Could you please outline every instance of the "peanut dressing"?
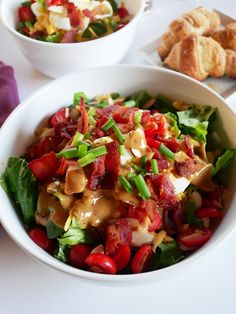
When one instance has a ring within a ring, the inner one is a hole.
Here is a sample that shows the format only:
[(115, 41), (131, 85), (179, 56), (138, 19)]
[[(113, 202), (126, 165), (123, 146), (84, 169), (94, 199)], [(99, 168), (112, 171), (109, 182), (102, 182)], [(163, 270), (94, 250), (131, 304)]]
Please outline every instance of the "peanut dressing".
[(119, 206), (119, 202), (112, 197), (111, 191), (107, 190), (96, 190), (98, 191), (85, 190), (81, 199), (76, 201), (71, 211), (73, 216), (77, 217), (78, 222), (81, 228), (85, 228), (89, 225), (94, 227), (98, 227), (102, 225), (106, 221), (110, 219), (114, 219), (120, 216)]

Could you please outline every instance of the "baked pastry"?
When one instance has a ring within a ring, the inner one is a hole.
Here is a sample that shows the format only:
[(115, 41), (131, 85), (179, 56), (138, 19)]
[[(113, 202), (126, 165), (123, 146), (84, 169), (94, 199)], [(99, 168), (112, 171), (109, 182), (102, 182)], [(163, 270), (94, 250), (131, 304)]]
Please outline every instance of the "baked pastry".
[(164, 65), (170, 68), (178, 71), (194, 78), (200, 81), (205, 80), (208, 76), (215, 77), (220, 77), (226, 75), (231, 77), (236, 78), (236, 52), (232, 50), (224, 50), (219, 43), (212, 38), (198, 35), (194, 34), (191, 34), (175, 45), (168, 56), (164, 61)]
[(172, 21), (167, 32), (162, 35), (160, 45), (158, 49), (158, 53), (163, 61), (168, 55), (172, 48), (175, 44), (183, 39), (190, 34), (207, 35), (212, 31), (216, 29), (220, 24), (220, 19), (217, 13), (213, 11), (209, 11), (209, 10), (203, 7), (198, 7), (192, 11), (183, 15), (182, 17)]
[(224, 29), (212, 31), (210, 32), (210, 36), (216, 40), (218, 42), (219, 42), (224, 49), (231, 49), (235, 51), (236, 51), (236, 23), (229, 23), (231, 24), (227, 24)]

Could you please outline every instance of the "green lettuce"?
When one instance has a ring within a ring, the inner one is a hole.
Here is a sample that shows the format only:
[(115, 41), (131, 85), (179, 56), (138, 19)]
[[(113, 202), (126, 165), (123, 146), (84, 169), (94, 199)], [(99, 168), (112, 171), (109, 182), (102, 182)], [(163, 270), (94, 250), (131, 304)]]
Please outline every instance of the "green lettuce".
[(189, 109), (184, 111), (178, 111), (177, 113), (179, 121), (179, 126), (182, 132), (182, 133), (187, 134), (194, 135), (197, 140), (202, 141), (206, 141), (207, 131), (209, 123), (209, 120), (214, 112), (216, 111), (216, 108), (208, 106), (196, 105), (191, 105)]
[(228, 149), (219, 157), (218, 158), (214, 167), (213, 174), (212, 172), (213, 177), (215, 175), (221, 170), (227, 167), (230, 163), (235, 158), (236, 154), (236, 149)]
[(37, 204), (38, 190), (38, 184), (34, 176), (31, 171), (28, 167), (27, 163), (24, 159), (16, 157), (10, 157), (8, 161), (6, 169), (1, 178), (0, 183), (2, 187), (14, 203), (16, 203), (20, 213), (22, 215), (24, 223), (27, 225), (32, 225), (35, 221), (35, 213)]
[(167, 243), (163, 243), (163, 242), (157, 247), (156, 251), (153, 256), (152, 261), (152, 269), (155, 269), (169, 266), (174, 264), (184, 258), (184, 257), (180, 250), (176, 241), (174, 241)]

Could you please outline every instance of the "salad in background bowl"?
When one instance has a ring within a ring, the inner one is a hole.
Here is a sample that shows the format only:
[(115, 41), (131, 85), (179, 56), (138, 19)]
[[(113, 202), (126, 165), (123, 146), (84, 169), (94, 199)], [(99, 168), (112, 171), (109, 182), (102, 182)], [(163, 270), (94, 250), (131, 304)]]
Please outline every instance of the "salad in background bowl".
[[(1, 219), (6, 229), (14, 239), (30, 253), (53, 267), (83, 278), (112, 282), (134, 282), (140, 280), (153, 280), (164, 277), (178, 270), (194, 267), (194, 262), (223, 240), (235, 224), (233, 206), (235, 199), (235, 179), (232, 175), (235, 168), (235, 141), (232, 135), (235, 117), (220, 97), (213, 92), (183, 75), (141, 66), (121, 66), (94, 69), (60, 79), (50, 84), (18, 108), (5, 123), (0, 134), (0, 141), (15, 126), (4, 145), (1, 157), (2, 185), (9, 197), (2, 190), (0, 195), (4, 209), (1, 208)], [(99, 77), (104, 79), (95, 85), (90, 85), (91, 76), (95, 79)], [(26, 118), (36, 107), (38, 111), (30, 116), (33, 120), (26, 124)], [(61, 86), (68, 86), (67, 92), (60, 92)], [(227, 177), (224, 172), (231, 161)], [(175, 91), (171, 86), (179, 86)], [(120, 93), (110, 94), (112, 90)], [(46, 98), (51, 107), (44, 102)], [(191, 90), (191, 95), (185, 91)]]
[(32, 0), (34, 1), (26, 1), (21, 3), (18, 9), (18, 14), (19, 22), (16, 29), (22, 34), (36, 40), (57, 43), (70, 43), (87, 41), (103, 37), (119, 30), (128, 24), (132, 17), (123, 3), (117, 3), (120, 1), (112, 0), (102, 0), (104, 1), (86, 0), (81, 1), (75, 0), (70, 1), (66, 0), (38, 1)]
[(106, 0), (102, 1), (87, 0), (79, 1), (26, 1), (22, 3), (16, 0), (2, 0), (0, 6), (0, 16), (3, 25), (16, 41), (23, 54), (36, 69), (50, 77), (57, 77), (88, 68), (98, 66), (115, 64), (120, 62), (124, 58), (132, 44), (133, 39), (135, 35), (137, 25), (141, 18), (144, 8), (144, 4), (145, 0), (126, 0), (122, 1), (114, 0), (110, 1)]

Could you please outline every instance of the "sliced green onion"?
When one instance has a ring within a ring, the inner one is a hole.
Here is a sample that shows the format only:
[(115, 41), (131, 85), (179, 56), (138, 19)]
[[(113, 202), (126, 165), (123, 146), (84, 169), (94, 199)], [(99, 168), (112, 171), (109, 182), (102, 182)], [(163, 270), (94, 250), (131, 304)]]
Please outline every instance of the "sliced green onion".
[(111, 97), (113, 100), (118, 99), (121, 95), (118, 93), (111, 93)]
[(144, 169), (146, 166), (147, 161), (147, 157), (146, 156), (142, 156), (141, 159), (141, 164)]
[(103, 109), (104, 108), (108, 106), (108, 102), (104, 100), (100, 102), (97, 106), (97, 108)]
[(90, 133), (86, 133), (85, 135), (84, 133), (84, 139), (87, 140), (91, 137), (91, 134)]
[(56, 156), (60, 158), (60, 157), (69, 158), (79, 157), (78, 147), (77, 149), (77, 147), (73, 147), (65, 150), (63, 150), (56, 154)]
[(125, 138), (123, 134), (122, 134), (120, 130), (116, 124), (114, 124), (113, 127), (113, 129), (120, 142), (124, 142), (125, 140)]
[(124, 145), (120, 145), (119, 148), (120, 155), (125, 155), (126, 152), (125, 147)]
[(158, 174), (159, 171), (158, 168), (157, 160), (156, 159), (152, 159), (151, 161), (151, 165), (153, 174)]
[(93, 116), (89, 116), (88, 119), (88, 121), (89, 125), (94, 126), (96, 125), (96, 121)]
[(135, 101), (131, 99), (131, 100), (124, 101), (123, 105), (124, 104), (126, 107), (135, 107), (136, 103)]
[(91, 116), (92, 116), (96, 115), (96, 111), (94, 107), (90, 107), (88, 111), (88, 115)]
[(73, 138), (72, 143), (71, 142), (72, 146), (78, 146), (78, 142), (82, 140), (84, 136), (84, 135), (79, 132), (77, 132)]
[(142, 175), (140, 174), (138, 175), (136, 175), (133, 179), (134, 182), (137, 188), (140, 193), (141, 197), (145, 200), (151, 197), (151, 193), (150, 192)]
[(160, 151), (162, 155), (166, 156), (167, 158), (168, 159), (173, 161), (175, 158), (175, 154), (162, 143), (161, 143), (159, 147), (159, 151)]
[(127, 176), (128, 176), (129, 179), (132, 179), (137, 175), (131, 172), (129, 172)]
[(74, 106), (78, 105), (81, 99), (82, 98), (83, 98), (85, 103), (87, 103), (89, 99), (88, 98), (86, 94), (82, 91), (80, 91), (74, 94), (73, 102), (73, 106)]
[(101, 146), (94, 149), (92, 149), (88, 152), (91, 153), (96, 157), (94, 158), (96, 158), (105, 154), (107, 154), (107, 151), (106, 146)]
[(78, 147), (79, 157), (80, 158), (81, 158), (85, 156), (87, 154), (88, 150), (88, 146), (86, 144), (82, 144)]
[(96, 158), (94, 154), (92, 153), (88, 153), (88, 154), (78, 160), (78, 163), (80, 167), (84, 167), (91, 163), (95, 161)]
[(79, 142), (78, 140), (77, 146), (79, 146), (83, 144), (87, 146), (88, 148), (91, 147), (91, 144), (81, 140)]
[(102, 126), (102, 128), (105, 132), (109, 130), (109, 129), (115, 125), (115, 121), (111, 118)]
[(131, 192), (132, 191), (132, 187), (128, 181), (124, 176), (120, 175), (119, 177), (119, 181), (122, 186), (127, 192)]
[(134, 114), (134, 124), (137, 125), (141, 123), (142, 117), (142, 112), (140, 111), (136, 111)]
[(136, 171), (139, 173), (145, 173), (145, 169), (137, 165), (133, 165), (133, 167), (135, 170)]

